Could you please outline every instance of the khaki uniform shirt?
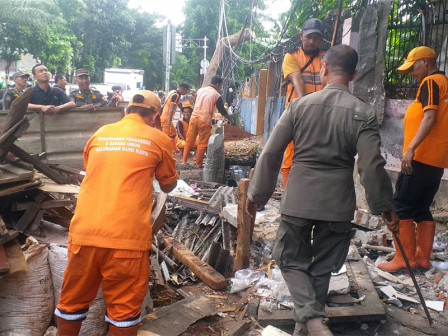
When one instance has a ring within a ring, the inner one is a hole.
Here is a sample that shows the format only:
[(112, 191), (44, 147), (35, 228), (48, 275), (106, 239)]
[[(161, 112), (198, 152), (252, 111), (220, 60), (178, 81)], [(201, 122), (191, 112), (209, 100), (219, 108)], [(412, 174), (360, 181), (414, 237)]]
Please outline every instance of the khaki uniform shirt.
[(95, 106), (99, 107), (107, 105), (107, 101), (105, 98), (99, 91), (95, 90), (91, 90), (87, 93), (83, 93), (79, 90), (74, 90), (70, 95), (70, 100), (74, 101), (77, 107), (79, 107), (90, 104), (94, 104)]
[(366, 190), (366, 197), (372, 213), (377, 214), (393, 209), (392, 183), (384, 168), (385, 161), (380, 152), (380, 140), (377, 121), (374, 110), (350, 93), (345, 85), (329, 84), (321, 91), (307, 95), (292, 102), (280, 119), (263, 150), (255, 168), (254, 174), (249, 187), (248, 197), (257, 204), (266, 204), (275, 188), (284, 150), (290, 141), (294, 140), (294, 154), (292, 167), (285, 193), (282, 200), (281, 213), (288, 216), (327, 221), (352, 221), (356, 202), (353, 175), (355, 156), (358, 155), (358, 164), (361, 181)]

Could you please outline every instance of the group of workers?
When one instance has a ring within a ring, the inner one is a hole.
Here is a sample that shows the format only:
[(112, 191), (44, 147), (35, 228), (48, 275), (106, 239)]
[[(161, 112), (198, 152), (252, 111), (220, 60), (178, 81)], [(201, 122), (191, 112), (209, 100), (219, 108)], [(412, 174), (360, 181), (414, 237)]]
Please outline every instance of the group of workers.
[[(381, 142), (375, 110), (350, 93), (347, 85), (356, 76), (357, 52), (349, 46), (339, 44), (325, 52), (319, 49), (324, 33), (324, 24), (316, 18), (306, 21), (300, 34), (303, 46), (296, 52), (285, 56), (283, 67), (284, 77), (290, 82), (287, 94), (286, 109), (275, 127), (258, 160), (249, 187), (246, 212), (254, 218), (258, 207), (265, 205), (275, 189), (279, 172), (282, 168), (285, 191), (280, 209), (281, 218), (272, 255), (282, 273), (293, 299), (295, 327), (294, 335), (324, 336), (333, 334), (325, 323), (325, 307), (331, 272), (338, 271), (345, 261), (353, 231), (351, 223), (356, 204), (353, 174), (356, 155), (359, 172), (371, 213), (381, 215), (390, 230), (398, 233), (412, 267), (430, 268), (429, 258), (434, 237), (435, 223), (429, 209), (440, 183), (443, 171), (448, 165), (448, 79), (436, 66), (436, 52), (427, 47), (418, 47), (412, 50), (398, 72), (405, 74), (410, 73), (420, 84), (415, 101), (409, 107), (404, 120), (404, 141), (402, 165), (394, 193), (380, 149)], [(90, 139), (84, 149), (84, 162), (86, 174), (81, 186), (76, 209), (69, 231), (68, 261), (56, 314), (59, 335), (69, 336), (78, 334), (89, 307), (101, 285), (107, 307), (106, 320), (109, 324), (109, 335), (137, 335), (143, 299), (148, 289), (149, 263), (152, 235), (150, 222), (153, 178), (157, 178), (163, 192), (170, 192), (178, 182), (173, 153), (184, 147), (182, 163), (186, 163), (190, 151), (197, 144), (196, 166), (201, 167), (211, 130), (211, 121), (215, 107), (231, 122), (219, 93), (223, 79), (215, 75), (210, 85), (199, 89), (194, 104), (186, 103), (182, 105), (183, 118), (177, 122), (178, 141), (172, 120), (181, 96), (188, 92), (189, 86), (184, 83), (167, 95), (163, 108), (159, 97), (151, 91), (139, 91), (130, 101), (124, 118), (118, 122), (101, 127)], [(31, 70), (37, 82), (29, 108), (47, 113), (54, 113), (74, 107), (80, 102), (93, 109), (103, 103), (101, 96), (94, 91), (88, 91), (89, 73), (81, 68), (76, 74), (79, 89), (70, 100), (61, 88), (49, 86), (49, 71), (40, 63)], [(406, 267), (398, 248), (392, 262), (379, 265), (381, 269), (393, 272)], [(19, 91), (25, 84), (26, 74), (18, 74), (18, 87)], [(155, 127), (161, 110), (161, 131)]]

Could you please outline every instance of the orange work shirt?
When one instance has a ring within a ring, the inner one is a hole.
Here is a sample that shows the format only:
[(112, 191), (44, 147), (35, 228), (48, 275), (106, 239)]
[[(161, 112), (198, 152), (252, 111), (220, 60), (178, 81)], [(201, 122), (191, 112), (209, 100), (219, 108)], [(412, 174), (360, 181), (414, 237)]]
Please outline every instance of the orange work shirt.
[(172, 143), (168, 136), (146, 124), (141, 116), (135, 114), (129, 114), (117, 123), (106, 125), (99, 129), (88, 141), (84, 150), (84, 162), (86, 174), (81, 186), (75, 211), (69, 230), (69, 243), (79, 245), (130, 250), (145, 251), (150, 249), (152, 234), (150, 220), (152, 202), (153, 176), (157, 179), (161, 185), (172, 185), (177, 179), (175, 161), (172, 156)]
[[(305, 68), (301, 70), (311, 59), (311, 55), (305, 54), (301, 47), (299, 50), (292, 54), (287, 53), (284, 58), (282, 68), (285, 79), (290, 74), (296, 72), (301, 72), (302, 80), (303, 80), (306, 94), (319, 91), (324, 88), (320, 79), (321, 61), (325, 55), (325, 51), (319, 51), (318, 55), (314, 57), (313, 61)], [(285, 106), (286, 108), (297, 96), (293, 84), (288, 84)]]
[(181, 96), (177, 90), (174, 90), (170, 91), (165, 101), (162, 114), (161, 117), (161, 122), (164, 123), (168, 123), (169, 119), (169, 112), (172, 104), (176, 104), (176, 107), (173, 114), (171, 118), (171, 122), (174, 117), (174, 113), (176, 112), (177, 106)]
[(212, 125), (212, 117), (214, 113), (216, 103), (220, 97), (221, 97), (219, 93), (215, 88), (211, 86), (207, 86), (202, 88), (197, 91), (197, 95), (191, 119), (199, 118), (203, 122), (207, 125)]
[(416, 135), (424, 116), (425, 111), (432, 109), (437, 111), (437, 120), (434, 126), (424, 140), (417, 148), (414, 155), (414, 160), (432, 166), (442, 168), (448, 168), (448, 79), (443, 72), (439, 71), (429, 76), (425, 77), (419, 87), (416, 99), (408, 108), (404, 118), (404, 139), (403, 154), (404, 156), (410, 144)]

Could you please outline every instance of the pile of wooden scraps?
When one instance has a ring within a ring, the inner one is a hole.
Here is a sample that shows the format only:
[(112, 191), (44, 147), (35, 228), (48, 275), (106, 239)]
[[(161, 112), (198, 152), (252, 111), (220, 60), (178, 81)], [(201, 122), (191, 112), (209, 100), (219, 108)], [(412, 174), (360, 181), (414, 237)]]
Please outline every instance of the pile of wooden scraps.
[[(0, 275), (11, 274), (20, 270), (25, 270), (22, 265), (24, 261), (19, 242), (23, 242), (27, 235), (35, 236), (38, 240), (46, 238), (54, 226), (65, 232), (69, 226), (73, 213), (76, 201), (76, 196), (79, 190), (79, 185), (71, 185), (57, 184), (44, 175), (35, 171), (32, 165), (16, 160), (0, 165)], [(78, 178), (77, 173), (68, 171), (66, 175), (71, 174), (73, 182)]]

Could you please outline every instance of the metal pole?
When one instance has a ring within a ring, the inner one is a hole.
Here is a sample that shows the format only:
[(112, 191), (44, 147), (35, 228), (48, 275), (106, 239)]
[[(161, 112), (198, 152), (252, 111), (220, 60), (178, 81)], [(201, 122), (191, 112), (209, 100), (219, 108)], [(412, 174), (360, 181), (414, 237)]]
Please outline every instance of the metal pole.
[(171, 30), (171, 23), (169, 20), (167, 25), (166, 48), (166, 66), (165, 87), (165, 92), (169, 92), (170, 86), (170, 78), (171, 58), (171, 42), (172, 44), (171, 37), (172, 37)]
[[(204, 60), (206, 60), (206, 54), (207, 46), (206, 42), (207, 40), (206, 36), (204, 36)], [(206, 65), (204, 68), (204, 77), (205, 77), (207, 70), (208, 67)]]

